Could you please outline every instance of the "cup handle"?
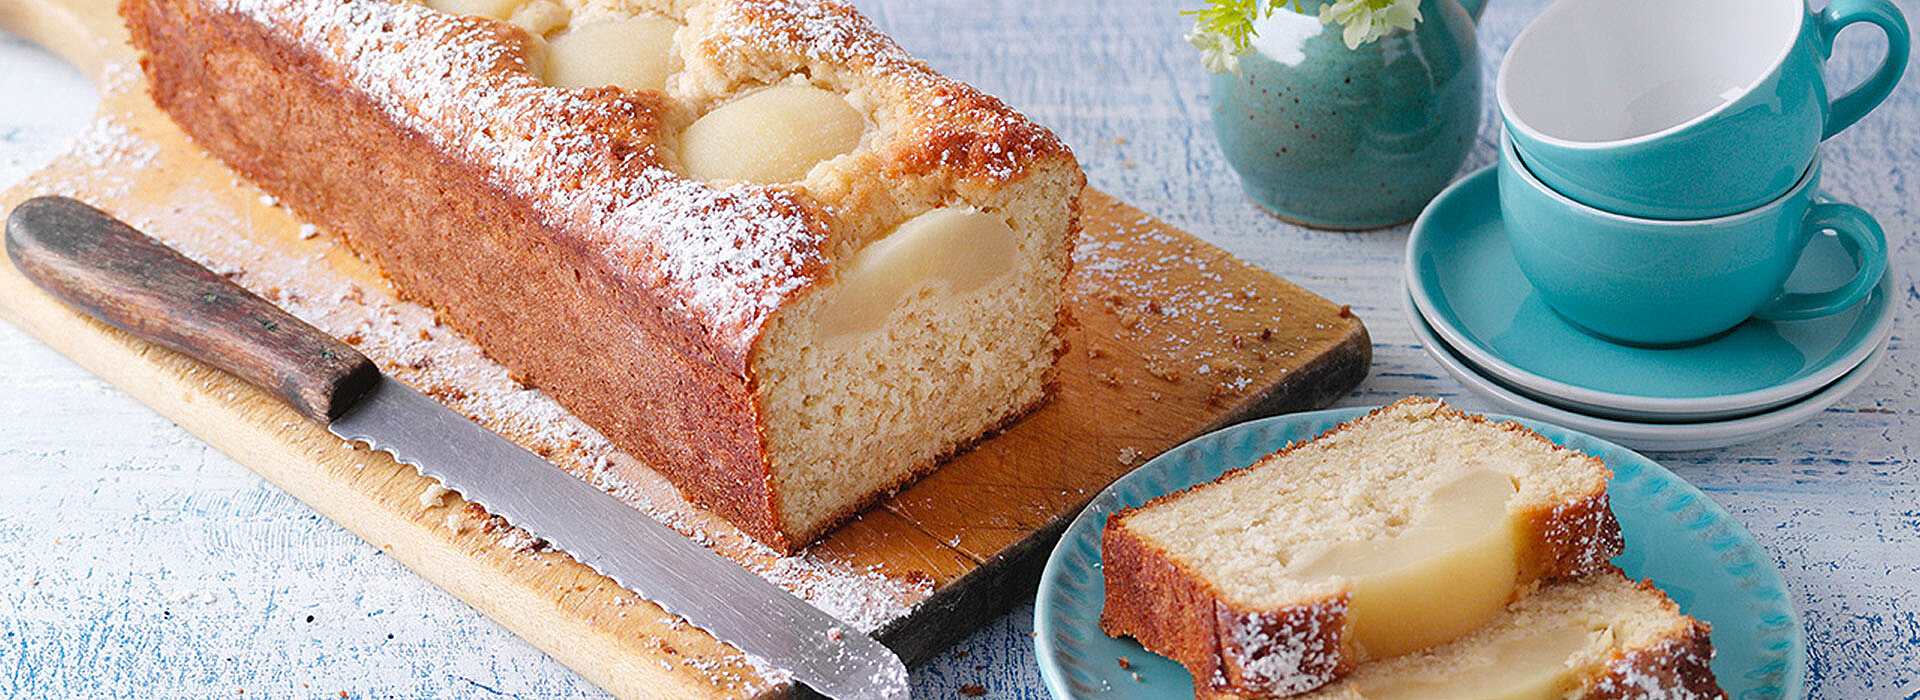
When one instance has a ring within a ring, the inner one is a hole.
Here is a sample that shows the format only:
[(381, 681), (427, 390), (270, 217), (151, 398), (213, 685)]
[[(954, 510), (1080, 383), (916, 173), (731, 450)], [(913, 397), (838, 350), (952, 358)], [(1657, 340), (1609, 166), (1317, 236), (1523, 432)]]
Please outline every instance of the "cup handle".
[(1835, 231), (1854, 250), (1859, 269), (1849, 283), (1832, 290), (1815, 293), (1781, 293), (1754, 314), (1756, 318), (1773, 321), (1803, 320), (1830, 315), (1848, 308), (1865, 299), (1879, 283), (1887, 266), (1887, 248), (1882, 228), (1870, 214), (1850, 204), (1824, 202), (1813, 205), (1802, 225), (1814, 233), (1829, 229)]
[(1828, 139), (1847, 128), (1878, 106), (1890, 93), (1902, 76), (1908, 61), (1910, 46), (1909, 27), (1902, 13), (1888, 0), (1834, 0), (1817, 16), (1819, 47), (1823, 57), (1831, 57), (1835, 38), (1845, 26), (1859, 22), (1870, 22), (1880, 27), (1887, 37), (1887, 53), (1878, 69), (1866, 80), (1842, 96), (1832, 101), (1822, 139)]

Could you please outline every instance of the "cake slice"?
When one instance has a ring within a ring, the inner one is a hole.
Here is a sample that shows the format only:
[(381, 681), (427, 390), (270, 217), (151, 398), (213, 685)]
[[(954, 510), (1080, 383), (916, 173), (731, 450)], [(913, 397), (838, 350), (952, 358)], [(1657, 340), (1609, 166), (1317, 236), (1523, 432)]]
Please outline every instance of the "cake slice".
[(1624, 546), (1605, 491), (1610, 472), (1599, 459), (1565, 449), (1515, 423), (1495, 423), (1448, 408), (1437, 400), (1411, 397), (1204, 483), (1110, 516), (1102, 534), (1106, 589), (1102, 626), (1112, 636), (1133, 636), (1146, 648), (1185, 665), (1196, 680), (1197, 691), (1273, 696), (1302, 693), (1326, 684), (1367, 660), (1391, 657), (1452, 641), (1487, 623), (1541, 581), (1581, 576), (1604, 567)]
[(1514, 604), (1482, 628), (1449, 644), (1398, 657), (1363, 664), (1346, 677), (1300, 698), (1304, 700), (1702, 700), (1728, 697), (1717, 684), (1710, 665), (1713, 654), (1708, 625), (1685, 615), (1659, 589), (1646, 582), (1634, 583), (1611, 567), (1584, 578), (1547, 584)]
[(405, 296), (432, 306), (440, 318), (701, 504), (779, 552), (790, 552), (1046, 400), (1068, 322), (1065, 294), (1083, 176), (1067, 146), (1008, 106), (913, 59), (852, 8), (839, 3), (767, 0), (123, 0), (122, 8), (157, 103), (203, 148), (374, 263)]

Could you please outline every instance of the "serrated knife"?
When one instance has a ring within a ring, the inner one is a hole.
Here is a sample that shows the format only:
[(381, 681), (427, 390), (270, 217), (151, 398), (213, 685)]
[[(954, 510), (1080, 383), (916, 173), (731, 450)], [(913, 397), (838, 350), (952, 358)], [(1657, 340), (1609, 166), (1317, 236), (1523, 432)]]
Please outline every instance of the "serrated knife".
[(15, 266), (36, 285), (89, 316), (230, 373), (271, 393), (305, 416), (325, 424), (337, 436), (382, 450), (637, 593), (711, 634), (786, 671), (817, 692), (833, 698), (905, 700), (907, 673), (900, 659), (883, 645), (584, 481), (382, 373), (359, 352), (95, 208), (65, 197), (39, 197), (20, 204), (6, 220), (6, 249)]

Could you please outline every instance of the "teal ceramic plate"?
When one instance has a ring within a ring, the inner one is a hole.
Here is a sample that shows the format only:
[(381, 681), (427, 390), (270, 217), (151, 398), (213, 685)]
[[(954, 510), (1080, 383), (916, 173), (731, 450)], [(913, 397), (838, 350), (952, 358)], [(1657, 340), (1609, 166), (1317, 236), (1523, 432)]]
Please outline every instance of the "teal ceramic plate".
[[(1611, 487), (1612, 504), (1627, 543), (1626, 554), (1614, 560), (1629, 576), (1654, 580), (1688, 613), (1713, 625), (1714, 671), (1731, 697), (1746, 700), (1797, 700), (1802, 697), (1806, 659), (1803, 629), (1772, 560), (1743, 527), (1703, 493), (1647, 458), (1612, 443), (1548, 424), (1521, 419), (1523, 423), (1562, 445), (1601, 457), (1615, 473)], [(1057, 700), (1116, 700), (1191, 697), (1191, 678), (1180, 665), (1144, 650), (1130, 639), (1108, 638), (1098, 626), (1104, 595), (1100, 558), (1100, 531), (1109, 514), (1217, 476), (1229, 468), (1246, 465), (1292, 441), (1308, 440), (1368, 409), (1338, 409), (1273, 417), (1238, 425), (1192, 440), (1154, 459), (1106, 488), (1068, 527), (1045, 567), (1036, 601), (1035, 652), (1046, 687)], [(1126, 657), (1132, 669), (1121, 668), (1118, 658)]]
[[(1827, 318), (1790, 322), (1749, 321), (1710, 342), (1677, 349), (1648, 349), (1615, 344), (1586, 334), (1561, 319), (1537, 295), (1515, 262), (1501, 224), (1495, 170), (1488, 167), (1458, 181), (1432, 202), (1411, 229), (1407, 253), (1406, 283), (1422, 316), (1452, 348), (1485, 373), (1541, 401), (1582, 413), (1638, 421), (1690, 421), (1722, 419), (1757, 413), (1809, 396), (1857, 367), (1892, 331), (1895, 275), (1889, 272), (1866, 302)], [(1849, 254), (1833, 236), (1822, 236), (1812, 244), (1787, 286), (1794, 291), (1821, 291), (1851, 278), (1854, 268)]]
[(1758, 413), (1730, 419), (1687, 422), (1640, 422), (1612, 419), (1568, 411), (1535, 400), (1480, 372), (1440, 339), (1419, 314), (1410, 298), (1407, 302), (1408, 321), (1416, 339), (1436, 363), (1463, 386), (1502, 411), (1541, 420), (1612, 441), (1633, 449), (1656, 451), (1682, 451), (1712, 449), (1758, 440), (1785, 431), (1812, 419), (1865, 384), (1886, 355), (1884, 343), (1857, 367), (1830, 385), (1802, 399)]

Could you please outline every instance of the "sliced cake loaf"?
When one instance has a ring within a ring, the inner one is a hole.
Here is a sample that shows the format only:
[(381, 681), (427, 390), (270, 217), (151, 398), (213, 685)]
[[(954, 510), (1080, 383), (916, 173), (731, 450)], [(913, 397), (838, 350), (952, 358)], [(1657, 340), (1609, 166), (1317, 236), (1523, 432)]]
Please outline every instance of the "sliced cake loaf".
[(1515, 423), (1498, 424), (1448, 408), (1439, 401), (1416, 397), (1388, 406), (1209, 482), (1110, 516), (1102, 536), (1106, 597), (1102, 625), (1110, 635), (1134, 637), (1146, 648), (1182, 663), (1195, 676), (1197, 691), (1263, 695), (1299, 694), (1326, 684), (1360, 664), (1449, 642), (1485, 624), (1540, 581), (1584, 575), (1602, 568), (1623, 546), (1605, 491), (1610, 472), (1599, 459), (1560, 447)]
[(1486, 626), (1454, 642), (1420, 652), (1363, 664), (1343, 679), (1301, 698), (1305, 700), (1612, 700), (1620, 699), (1703, 700), (1728, 697), (1716, 682), (1709, 663), (1714, 655), (1707, 625), (1681, 613), (1673, 602), (1650, 583), (1634, 583), (1612, 567), (1585, 578), (1548, 584), (1514, 604)]

